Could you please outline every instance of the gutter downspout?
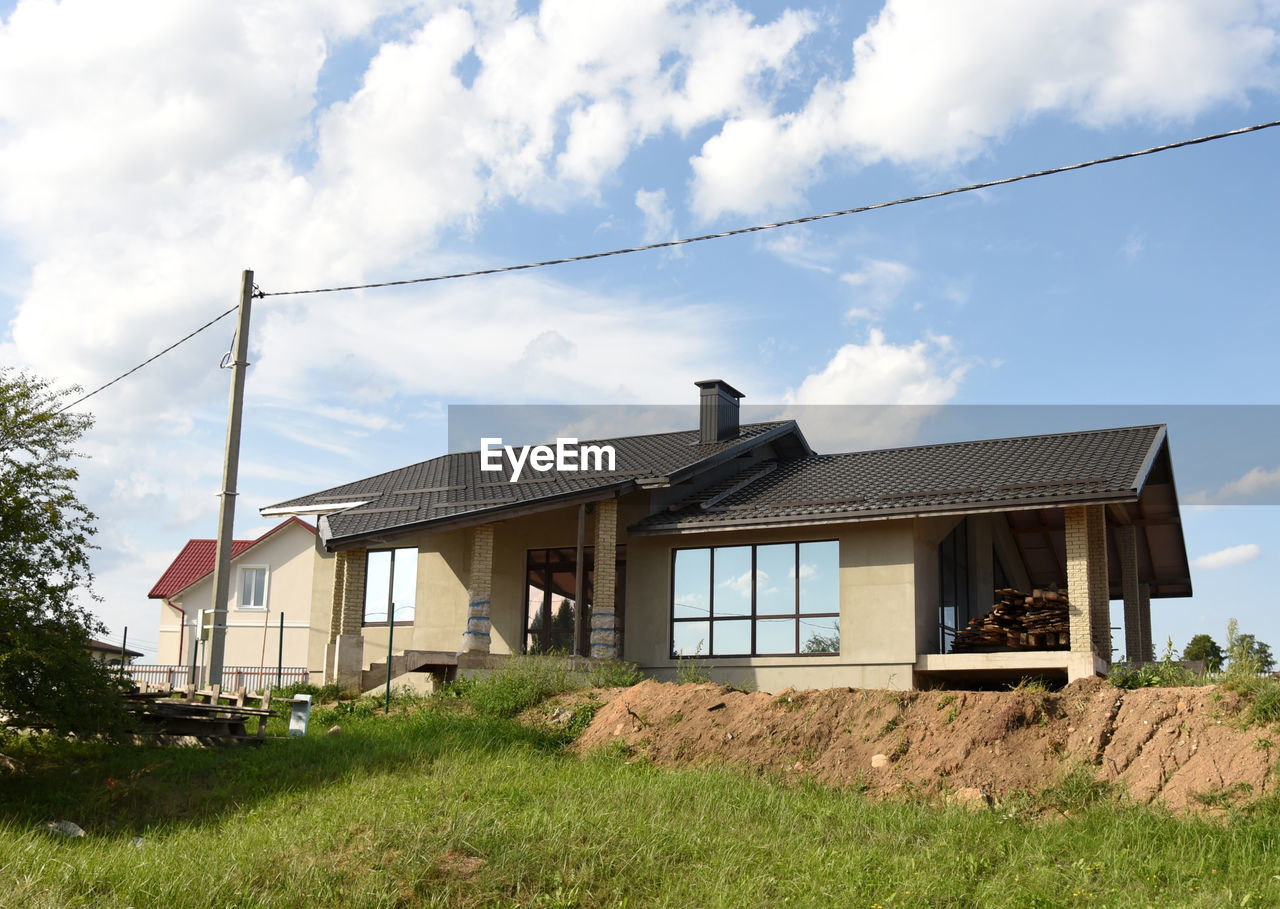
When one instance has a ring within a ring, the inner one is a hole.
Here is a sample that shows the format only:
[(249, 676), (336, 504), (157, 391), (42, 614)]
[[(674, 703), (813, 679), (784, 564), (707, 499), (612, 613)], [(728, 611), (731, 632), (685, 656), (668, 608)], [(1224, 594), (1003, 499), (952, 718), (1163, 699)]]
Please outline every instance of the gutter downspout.
[(179, 660), (183, 660), (183, 648), (186, 620), (187, 622), (187, 615), (184, 609), (172, 602), (166, 596), (164, 603), (177, 611), (183, 616), (180, 625), (180, 632), (178, 652)]

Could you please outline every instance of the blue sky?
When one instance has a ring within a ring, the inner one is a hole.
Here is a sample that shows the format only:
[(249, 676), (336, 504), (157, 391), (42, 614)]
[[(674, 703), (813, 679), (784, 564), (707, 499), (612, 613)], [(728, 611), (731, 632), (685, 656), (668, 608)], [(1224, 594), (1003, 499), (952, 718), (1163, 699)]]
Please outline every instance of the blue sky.
[[(0, 5), (0, 362), (94, 388), (233, 304), (243, 267), (268, 291), (411, 277), (570, 255), (854, 206), (1060, 165), (1280, 118), (1280, 7), (1272, 0), (1190, 0), (812, 4), (736, 3), (321, 3), (21, 1)], [(1280, 553), (1275, 504), (1221, 505), (1220, 487), (1251, 476), (1232, 501), (1274, 502), (1280, 485), (1280, 448), (1194, 419), (1179, 437), (1187, 405), (1259, 405), (1232, 412), (1275, 429), (1276, 239), (1278, 129), (1105, 167), (785, 230), (508, 276), (323, 296), (266, 298), (255, 307), (236, 536), (265, 530), (259, 506), (444, 452), (450, 404), (685, 404), (697, 379), (723, 375), (757, 404), (1140, 405), (1170, 423), (1174, 451), (1221, 447), (1221, 471), (1201, 489), (1179, 482), (1196, 597), (1156, 604), (1154, 637), (1223, 636), (1227, 617), (1277, 647), (1280, 623), (1270, 601)], [(188, 537), (214, 535), (228, 374), (216, 367), (233, 331), (228, 320), (90, 402), (99, 423), (85, 442), (84, 496), (100, 517), (99, 608), (114, 637), (154, 646), (156, 609), (144, 594)]]

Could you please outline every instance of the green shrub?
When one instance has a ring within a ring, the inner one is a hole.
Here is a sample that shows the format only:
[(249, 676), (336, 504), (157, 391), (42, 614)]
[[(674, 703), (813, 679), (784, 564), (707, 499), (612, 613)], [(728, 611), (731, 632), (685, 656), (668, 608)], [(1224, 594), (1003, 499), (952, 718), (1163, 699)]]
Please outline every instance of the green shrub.
[(367, 696), (351, 700), (339, 701), (331, 707), (320, 707), (312, 710), (312, 721), (318, 726), (329, 726), (349, 719), (370, 717), (376, 714), (382, 713), (385, 705), (383, 699)]
[(606, 660), (594, 664), (588, 674), (588, 680), (591, 687), (607, 688), (630, 687), (643, 680), (645, 676), (636, 664), (612, 660)]
[(335, 681), (319, 686), (305, 682), (296, 682), (286, 686), (272, 688), (272, 698), (289, 698), (301, 694), (309, 694), (312, 698), (313, 705), (323, 702), (329, 702), (352, 697), (352, 692), (343, 689)]
[(454, 683), (449, 693), (463, 699), (480, 715), (498, 718), (512, 717), (556, 695), (583, 687), (583, 680), (571, 668), (567, 659), (560, 655), (524, 655), (511, 657), (497, 669), (461, 685)]
[(1052, 786), (1040, 792), (1037, 800), (1042, 807), (1053, 808), (1062, 811), (1079, 811), (1104, 800), (1114, 797), (1113, 784), (1096, 779), (1092, 770), (1084, 766), (1079, 766), (1066, 773)]
[(566, 736), (569, 740), (577, 739), (588, 727), (601, 706), (599, 702), (592, 701), (582, 704), (575, 709), (565, 728)]
[(1109, 683), (1115, 687), (1125, 689), (1135, 689), (1149, 687), (1171, 687), (1192, 685), (1196, 684), (1199, 677), (1189, 669), (1178, 663), (1160, 663), (1139, 665), (1119, 664), (1113, 666), (1107, 677)]
[(1136, 665), (1121, 663), (1113, 665), (1107, 677), (1109, 683), (1116, 688), (1133, 689), (1149, 687), (1175, 687), (1207, 684), (1208, 678), (1198, 675), (1179, 661), (1178, 652), (1174, 649), (1171, 638), (1167, 638), (1165, 653), (1159, 662)]

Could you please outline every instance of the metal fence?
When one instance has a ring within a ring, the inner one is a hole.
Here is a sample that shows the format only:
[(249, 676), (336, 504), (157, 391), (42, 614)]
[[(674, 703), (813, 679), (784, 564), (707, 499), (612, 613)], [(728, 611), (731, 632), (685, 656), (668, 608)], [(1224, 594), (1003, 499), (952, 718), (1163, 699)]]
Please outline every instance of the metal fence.
[[(266, 687), (276, 686), (278, 676), (281, 685), (309, 681), (309, 674), (306, 667), (283, 667), (279, 670), (275, 667), (223, 666), (222, 686), (223, 690), (235, 690), (241, 687), (251, 691), (259, 691)], [(175, 688), (183, 687), (191, 681), (191, 667), (187, 665), (154, 665), (134, 664), (125, 667), (124, 672), (136, 682), (145, 682), (152, 685), (165, 684)], [(204, 682), (205, 669), (197, 667), (197, 682)]]

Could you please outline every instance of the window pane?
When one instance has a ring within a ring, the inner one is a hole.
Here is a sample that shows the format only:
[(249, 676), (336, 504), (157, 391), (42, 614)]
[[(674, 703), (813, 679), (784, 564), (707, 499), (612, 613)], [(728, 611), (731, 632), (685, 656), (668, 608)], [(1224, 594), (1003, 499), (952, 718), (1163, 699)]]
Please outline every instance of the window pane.
[(242, 588), (239, 602), (241, 606), (252, 605), (252, 590), (253, 586), (252, 573), (247, 570), (241, 570), (241, 582)]
[(714, 623), (712, 651), (712, 656), (733, 655), (745, 655), (751, 653), (751, 619), (746, 620), (718, 621)]
[(813, 543), (803, 543), (799, 545), (800, 603), (800, 614), (839, 613), (839, 545), (837, 540)]
[(751, 546), (746, 546), (732, 547), (719, 547), (715, 549), (714, 571), (715, 575), (714, 602), (714, 616), (749, 616), (751, 612), (752, 575), (751, 568)]
[(757, 652), (764, 655), (775, 654), (794, 654), (796, 650), (796, 619), (762, 619), (757, 622)]
[(265, 604), (265, 593), (266, 569), (254, 569), (250, 571), (253, 579), (253, 595), (252, 604), (256, 607), (262, 608)]
[(706, 618), (710, 611), (710, 549), (690, 549), (675, 551), (674, 586), (674, 615), (675, 619), (688, 618)]
[[(756, 598), (757, 615), (774, 615), (795, 614), (795, 569), (796, 547), (793, 543), (780, 545), (764, 545), (757, 547), (756, 562)], [(787, 652), (795, 652), (793, 641)]]
[(839, 617), (804, 618), (800, 620), (801, 648), (801, 653), (839, 653), (840, 648), (839, 627)]
[(673, 657), (707, 655), (709, 650), (710, 624), (707, 620), (696, 622), (678, 622), (674, 624)]
[(392, 601), (394, 605), (394, 621), (412, 621), (414, 617), (416, 592), (417, 550), (412, 548), (394, 550), (394, 586), (392, 592)]
[(367, 553), (366, 582), (364, 617), (364, 623), (386, 622), (392, 554), (390, 551), (375, 551)]

